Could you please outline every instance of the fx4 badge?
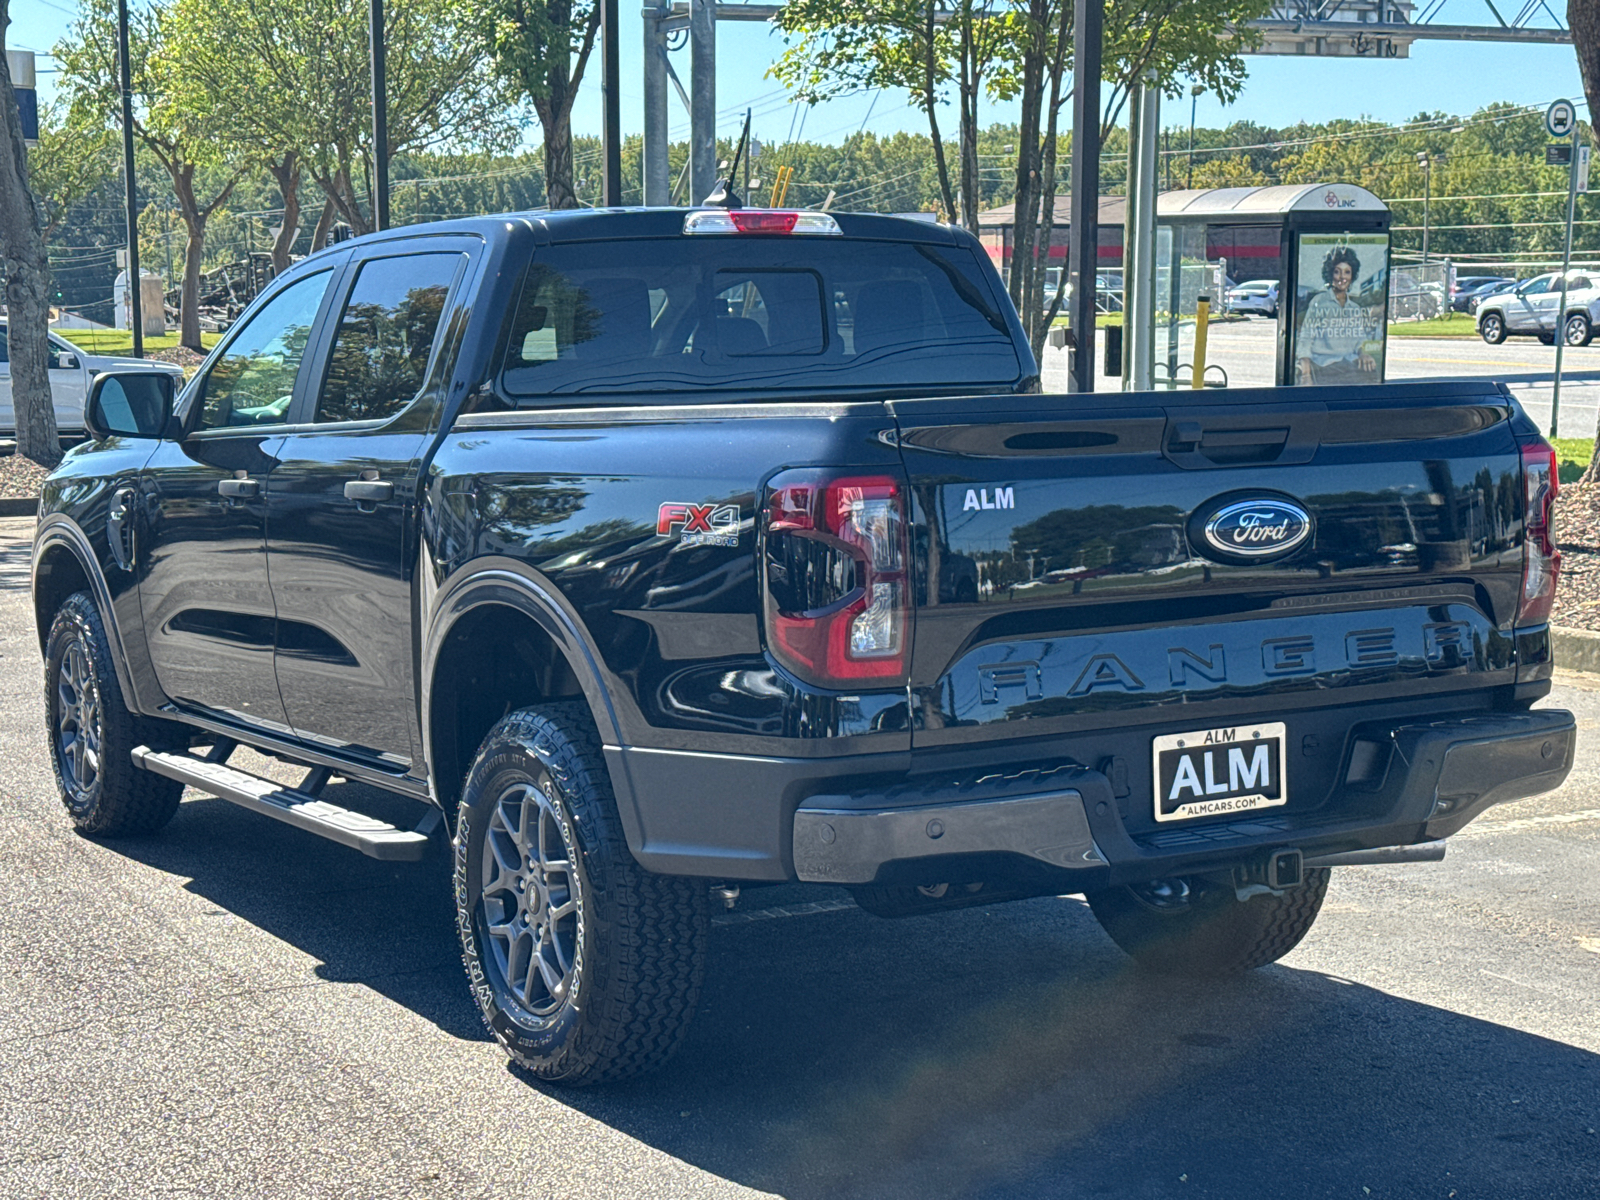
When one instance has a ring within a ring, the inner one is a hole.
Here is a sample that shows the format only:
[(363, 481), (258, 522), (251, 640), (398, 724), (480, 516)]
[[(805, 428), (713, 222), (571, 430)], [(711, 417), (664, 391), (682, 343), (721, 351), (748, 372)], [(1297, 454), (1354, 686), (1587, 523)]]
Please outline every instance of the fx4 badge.
[(738, 543), (740, 511), (738, 505), (694, 504), (669, 501), (659, 506), (657, 532), (661, 536), (669, 536), (681, 529), (680, 544), (687, 546), (709, 546), (736, 547)]

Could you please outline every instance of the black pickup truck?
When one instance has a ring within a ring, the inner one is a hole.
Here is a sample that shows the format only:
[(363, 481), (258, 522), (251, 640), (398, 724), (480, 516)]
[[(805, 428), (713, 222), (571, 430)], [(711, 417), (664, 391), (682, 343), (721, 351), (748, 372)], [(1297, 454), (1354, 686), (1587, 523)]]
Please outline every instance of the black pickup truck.
[[(472, 991), (497, 1039), (539, 1077), (577, 1083), (619, 1077), (657, 1065), (681, 1042), (702, 982), (710, 906), (764, 883), (848, 887), (862, 908), (891, 917), (1039, 895), (1084, 894), (1113, 940), (1152, 969), (1200, 974), (1241, 970), (1281, 958), (1311, 927), (1334, 865), (1437, 860), (1445, 839), (1492, 805), (1557, 787), (1573, 763), (1573, 716), (1531, 706), (1550, 689), (1549, 615), (1559, 560), (1551, 541), (1553, 454), (1512, 399), (1494, 384), (1040, 396), (1037, 367), (992, 265), (963, 231), (879, 216), (707, 208), (517, 214), (392, 230), (321, 251), (273, 282), (180, 393), (157, 372), (100, 375), (87, 408), (92, 437), (47, 482), (32, 562), (51, 752), (69, 816), (91, 836), (150, 832), (171, 819), (186, 784), (383, 859), (418, 859), (432, 841), (450, 845), (461, 946)], [(374, 785), (417, 801), (416, 828), (397, 827), (322, 798), (331, 777)], [(240, 745), (306, 768), (291, 788), (228, 764)]]

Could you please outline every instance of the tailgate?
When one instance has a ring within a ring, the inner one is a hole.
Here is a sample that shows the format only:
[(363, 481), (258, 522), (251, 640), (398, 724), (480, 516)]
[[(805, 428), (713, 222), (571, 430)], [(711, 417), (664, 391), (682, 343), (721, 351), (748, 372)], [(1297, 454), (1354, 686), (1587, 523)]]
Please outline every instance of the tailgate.
[(1527, 421), (1500, 390), (1482, 385), (1433, 384), (1308, 391), (1260, 389), (1215, 393), (1008, 397), (893, 402), (914, 504), (917, 609), (911, 682), (920, 710), (913, 744), (924, 748), (1156, 723), (1197, 730), (1238, 718), (1268, 719), (1295, 708), (1410, 699), (1514, 682), (1512, 627), (1521, 581), (1522, 493), (1515, 423)]

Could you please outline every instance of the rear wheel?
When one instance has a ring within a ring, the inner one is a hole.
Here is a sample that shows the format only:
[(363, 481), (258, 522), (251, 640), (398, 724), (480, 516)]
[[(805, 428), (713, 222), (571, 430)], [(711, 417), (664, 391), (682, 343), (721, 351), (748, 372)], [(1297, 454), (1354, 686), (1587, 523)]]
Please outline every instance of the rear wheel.
[(1143, 966), (1167, 974), (1219, 976), (1256, 968), (1281, 959), (1303, 939), (1317, 917), (1330, 879), (1329, 869), (1307, 869), (1301, 885), (1284, 891), (1238, 899), (1231, 873), (1188, 876), (1135, 887), (1114, 887), (1087, 897), (1098, 921), (1116, 944)]
[(1482, 316), (1479, 322), (1479, 334), (1486, 343), (1498, 345), (1504, 342), (1506, 338), (1506, 329), (1503, 318), (1498, 312), (1492, 312)]
[(184, 785), (134, 766), (130, 751), (142, 744), (161, 749), (180, 748), (186, 744), (187, 729), (168, 722), (135, 716), (124, 703), (104, 626), (94, 602), (87, 593), (75, 593), (57, 610), (46, 644), (46, 699), (50, 754), (60, 795), (77, 829), (92, 836), (148, 833), (163, 827), (176, 812)]
[(638, 866), (626, 844), (592, 721), (582, 704), (554, 704), (510, 714), (484, 740), (465, 783), (455, 842), (455, 892), (464, 965), (488, 1028), (518, 1063), (543, 1080), (587, 1085), (641, 1074), (668, 1060), (686, 1036), (701, 986), (709, 927), (709, 894), (704, 882), (652, 874)]

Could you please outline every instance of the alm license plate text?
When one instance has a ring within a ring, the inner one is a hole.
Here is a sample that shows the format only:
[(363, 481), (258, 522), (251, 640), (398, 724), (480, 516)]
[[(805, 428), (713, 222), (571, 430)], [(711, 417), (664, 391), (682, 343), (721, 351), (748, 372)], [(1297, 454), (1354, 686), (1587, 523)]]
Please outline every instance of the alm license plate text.
[(1156, 737), (1153, 744), (1154, 814), (1158, 823), (1243, 812), (1283, 805), (1288, 798), (1283, 772), (1283, 747), (1287, 736), (1284, 722), (1227, 727)]

